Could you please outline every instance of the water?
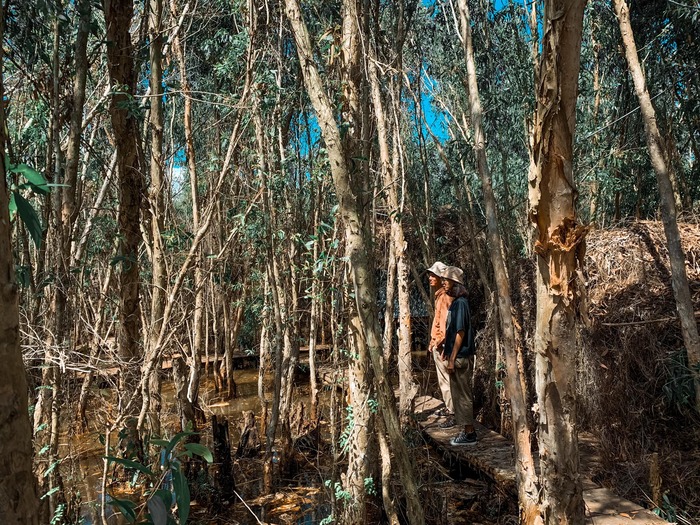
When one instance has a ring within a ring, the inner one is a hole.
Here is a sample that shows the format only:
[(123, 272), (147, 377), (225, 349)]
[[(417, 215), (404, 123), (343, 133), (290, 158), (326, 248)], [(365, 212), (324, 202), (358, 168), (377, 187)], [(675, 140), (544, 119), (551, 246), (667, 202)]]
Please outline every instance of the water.
[[(233, 467), (238, 491), (260, 520), (274, 516), (286, 523), (313, 525), (318, 523), (329, 514), (319, 473), (319, 465), (311, 465), (310, 472), (295, 479), (290, 487), (282, 487), (272, 498), (260, 496), (261, 482), (260, 476), (261, 464), (260, 458), (238, 459)], [(102, 525), (101, 511), (102, 501), (102, 475), (104, 447), (100, 440), (99, 421), (109, 421), (109, 414), (102, 412), (108, 410), (112, 396), (110, 392), (96, 390), (97, 401), (89, 412), (91, 430), (82, 434), (71, 428), (65, 431), (61, 446), (61, 454), (68, 457), (63, 466), (65, 485), (81, 495), (80, 513), (83, 525)], [(240, 423), (244, 412), (252, 411), (258, 416), (262, 413), (257, 389), (258, 373), (257, 368), (234, 371), (238, 397), (232, 400), (225, 400), (222, 394), (216, 393), (211, 378), (204, 379), (200, 392), (200, 401), (209, 425), (212, 415), (226, 418), (229, 422), (231, 448), (234, 452), (240, 439)], [(168, 435), (174, 435), (177, 424), (177, 418), (174, 386), (171, 381), (165, 381), (162, 390), (162, 424)], [(233, 501), (225, 513), (240, 523), (258, 523), (249, 510), (239, 501)], [(121, 499), (130, 499), (138, 503), (144, 502), (140, 490), (123, 490), (129, 485), (124, 483), (108, 487), (107, 503), (111, 499), (109, 492)], [(107, 525), (122, 525), (127, 521), (108, 503), (105, 510)], [(191, 509), (191, 520), (206, 519), (206, 510), (195, 503)], [(297, 399), (308, 404), (308, 386), (302, 384), (297, 391)], [(203, 430), (203, 443), (211, 447), (210, 427)], [(272, 389), (272, 378), (266, 378), (266, 388)], [(330, 394), (326, 392), (323, 396), (326, 402)], [(116, 443), (116, 436), (112, 436), (112, 444)]]

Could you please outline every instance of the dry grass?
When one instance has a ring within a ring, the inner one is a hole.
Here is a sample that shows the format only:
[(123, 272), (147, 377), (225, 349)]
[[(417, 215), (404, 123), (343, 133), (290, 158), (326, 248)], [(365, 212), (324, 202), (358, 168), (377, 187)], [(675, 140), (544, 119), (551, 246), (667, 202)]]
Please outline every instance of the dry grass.
[[(588, 236), (585, 266), (590, 324), (579, 329), (578, 389), (580, 429), (592, 432), (598, 439), (602, 461), (595, 476), (598, 481), (614, 489), (621, 495), (648, 507), (658, 506), (665, 510), (680, 523), (699, 523), (692, 518), (700, 515), (700, 421), (693, 411), (693, 396), (671, 284), (668, 255), (662, 223), (643, 221), (612, 229), (592, 231)], [(532, 341), (535, 325), (534, 262), (523, 260), (511, 268), (513, 302), (521, 346), (525, 348), (526, 366), (532, 388)], [(679, 224), (687, 262), (686, 267), (696, 312), (700, 309), (700, 224)], [(499, 418), (497, 390), (493, 388), (494, 372), (493, 352), (482, 352), (479, 357), (481, 370), (492, 371), (476, 385), (484, 390), (483, 418), (493, 425)], [(654, 503), (649, 476), (649, 457), (658, 452), (661, 481), (661, 496)], [(490, 315), (481, 336), (481, 348), (494, 348), (494, 315)]]
[[(700, 422), (693, 411), (693, 392), (671, 285), (669, 258), (662, 223), (645, 221), (632, 223), (628, 227), (592, 232), (588, 240), (586, 266), (592, 326), (580, 330), (581, 358), (579, 374), (580, 412), (582, 425), (598, 435), (606, 469), (600, 476), (630, 499), (651, 505), (648, 458), (651, 453), (659, 453), (662, 487), (671, 505), (682, 509), (690, 516), (700, 516)], [(679, 224), (687, 262), (686, 269), (696, 310), (700, 310), (700, 226), (696, 224)], [(662, 498), (655, 505), (670, 507)]]

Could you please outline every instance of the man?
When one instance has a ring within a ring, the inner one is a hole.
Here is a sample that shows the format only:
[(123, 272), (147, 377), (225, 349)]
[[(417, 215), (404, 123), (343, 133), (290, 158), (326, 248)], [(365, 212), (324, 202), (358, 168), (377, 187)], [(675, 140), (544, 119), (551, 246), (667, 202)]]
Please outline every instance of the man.
[(456, 424), (462, 427), (460, 433), (449, 442), (454, 446), (469, 445), (476, 445), (477, 439), (474, 424), (473, 413), (472, 376), (474, 365), (475, 344), (468, 303), (463, 271), (457, 267), (449, 266), (443, 273), (442, 278), (444, 290), (453, 300), (449, 308), (446, 323), (443, 355), (447, 360), (447, 369), (450, 379), (450, 385)]
[(443, 290), (442, 275), (448, 266), (437, 260), (427, 271), (430, 285), (434, 293), (435, 306), (434, 310), (435, 314), (431, 328), (431, 336), (429, 350), (432, 354), (435, 363), (438, 381), (445, 407), (439, 411), (438, 415), (447, 416), (446, 420), (439, 425), (442, 429), (454, 427), (453, 408), (449, 376), (447, 370), (447, 361), (443, 359), (442, 354), (445, 338), (445, 327), (447, 312), (453, 299)]

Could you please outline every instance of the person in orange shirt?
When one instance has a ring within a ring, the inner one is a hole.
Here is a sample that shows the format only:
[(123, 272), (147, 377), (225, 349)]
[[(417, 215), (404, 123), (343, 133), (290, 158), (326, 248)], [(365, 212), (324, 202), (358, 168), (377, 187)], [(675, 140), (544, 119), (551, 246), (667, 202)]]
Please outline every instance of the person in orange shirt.
[(434, 292), (435, 305), (433, 322), (431, 328), (431, 336), (429, 350), (432, 354), (435, 363), (438, 381), (445, 406), (437, 415), (447, 416), (447, 420), (438, 425), (442, 428), (451, 428), (454, 424), (454, 410), (450, 386), (450, 380), (447, 368), (447, 360), (443, 358), (443, 352), (445, 337), (445, 329), (447, 313), (453, 298), (448, 295), (443, 288), (442, 277), (448, 266), (437, 260), (427, 271), (430, 285)]

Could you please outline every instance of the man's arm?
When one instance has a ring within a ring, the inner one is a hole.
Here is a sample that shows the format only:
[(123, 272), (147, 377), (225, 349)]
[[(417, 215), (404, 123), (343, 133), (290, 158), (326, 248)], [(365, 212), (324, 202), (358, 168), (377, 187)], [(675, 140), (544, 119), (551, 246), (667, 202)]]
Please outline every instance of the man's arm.
[(451, 354), (449, 358), (447, 369), (448, 373), (454, 372), (456, 359), (462, 344), (465, 332), (464, 330), (461, 330), (456, 333), (455, 340)]

